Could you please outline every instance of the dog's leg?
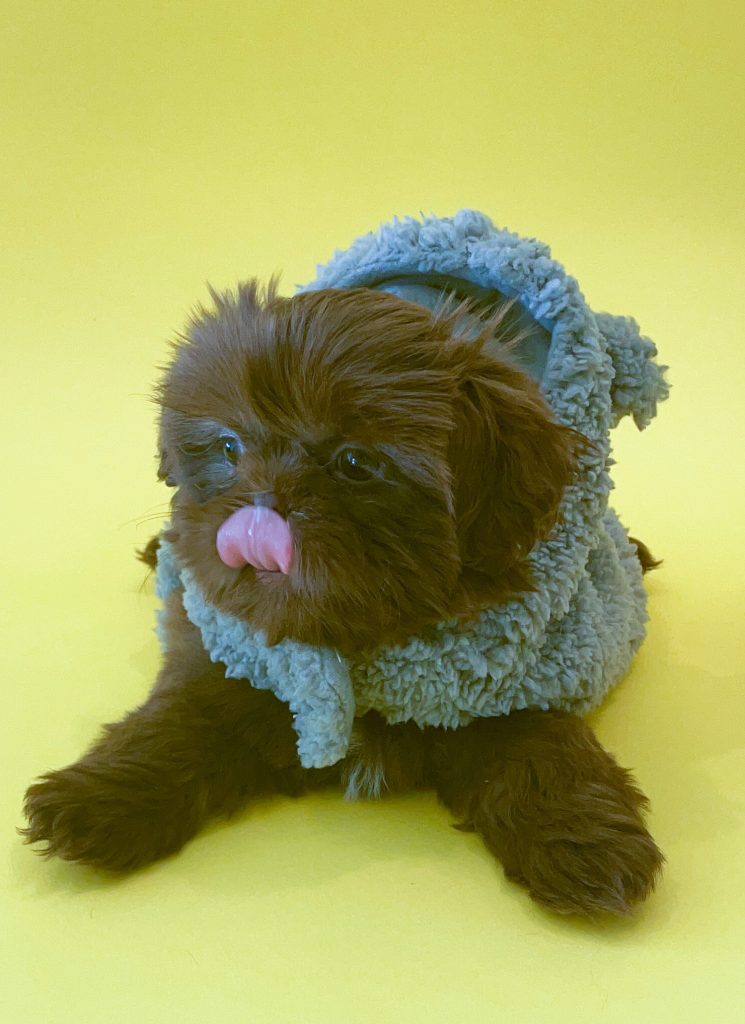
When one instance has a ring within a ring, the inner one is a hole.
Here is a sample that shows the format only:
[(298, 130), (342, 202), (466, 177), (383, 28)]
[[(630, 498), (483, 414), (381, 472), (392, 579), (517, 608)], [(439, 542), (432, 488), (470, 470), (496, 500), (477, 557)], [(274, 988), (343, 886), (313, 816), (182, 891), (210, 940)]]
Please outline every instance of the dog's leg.
[(252, 796), (272, 791), (294, 793), (339, 777), (333, 770), (305, 771), (298, 763), (290, 710), (270, 694), (253, 689), (247, 681), (230, 680), (200, 651), (178, 643), (166, 660), (158, 682), (146, 703), (115, 724), (107, 726), (101, 739), (76, 763), (49, 774), (28, 789), (24, 805), (29, 827), (23, 831), (28, 842), (45, 841), (44, 853), (110, 870), (129, 870), (177, 851), (214, 815), (230, 814)]
[(489, 849), (502, 861), (507, 877), (527, 886), (533, 899), (557, 912), (569, 914), (625, 913), (652, 890), (664, 858), (645, 828), (642, 813), (648, 802), (628, 774), (598, 742), (589, 727), (577, 716), (558, 712), (524, 711), (499, 718), (481, 720), (449, 733), (439, 732), (434, 749), (435, 778), (440, 799), (463, 821), (462, 828), (479, 831)]

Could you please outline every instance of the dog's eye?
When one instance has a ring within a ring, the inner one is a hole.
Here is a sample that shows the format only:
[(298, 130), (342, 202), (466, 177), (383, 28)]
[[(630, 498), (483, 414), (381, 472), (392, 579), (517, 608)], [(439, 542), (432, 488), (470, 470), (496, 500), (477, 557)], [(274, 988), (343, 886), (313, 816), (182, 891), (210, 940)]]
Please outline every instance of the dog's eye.
[(335, 471), (347, 479), (357, 482), (367, 481), (380, 474), (381, 468), (381, 463), (373, 454), (360, 448), (347, 447), (337, 453), (334, 463)]
[(240, 444), (235, 437), (226, 436), (220, 439), (221, 441), (223, 454), (232, 465), (236, 465), (239, 459), (241, 453), (240, 448)]
[(180, 453), (188, 459), (205, 461), (223, 455), (233, 466), (237, 463), (243, 451), (242, 445), (238, 438), (232, 435), (220, 435), (222, 436), (198, 440), (183, 441), (177, 446)]

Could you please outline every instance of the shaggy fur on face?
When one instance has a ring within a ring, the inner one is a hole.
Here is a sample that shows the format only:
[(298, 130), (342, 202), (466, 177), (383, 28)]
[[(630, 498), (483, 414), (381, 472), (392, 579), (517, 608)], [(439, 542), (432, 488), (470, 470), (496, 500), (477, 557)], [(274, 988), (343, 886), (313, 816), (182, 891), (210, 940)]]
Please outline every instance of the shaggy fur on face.
[[(475, 340), (458, 336), (460, 310), (435, 314), (388, 294), (361, 289), (308, 292), (288, 300), (251, 282), (194, 316), (161, 382), (160, 476), (175, 489), (169, 539), (211, 603), (264, 631), (272, 643), (288, 638), (356, 654), (423, 632), (437, 620), (468, 616), (531, 587), (528, 553), (556, 522), (561, 499), (588, 442), (555, 420), (536, 384), (503, 355), (489, 353), (484, 345), (500, 329), (497, 316)], [(341, 780), (350, 798), (430, 785), (466, 828), (479, 831), (510, 877), (525, 885), (536, 900), (561, 913), (625, 912), (650, 891), (663, 860), (640, 816), (646, 800), (579, 718), (560, 712), (526, 711), (449, 730), (387, 723), (373, 711), (358, 719), (347, 759), (330, 769), (304, 770), (298, 762), (291, 712), (272, 695), (226, 678), (222, 667), (212, 663), (177, 597), (172, 597), (165, 616), (168, 654), (148, 702), (111, 726), (81, 760), (40, 780), (26, 793), (27, 841), (44, 841), (46, 853), (112, 870), (128, 870), (178, 850), (212, 815), (232, 813), (257, 793), (300, 791)], [(216, 531), (231, 514), (250, 504), (270, 506), (290, 529), (294, 556), (288, 573), (224, 565), (216, 550)], [(154, 566), (158, 538), (141, 555)], [(638, 541), (645, 570), (657, 563)]]
[[(355, 652), (411, 636), (434, 621), (465, 614), (531, 587), (525, 556), (552, 525), (584, 438), (555, 421), (535, 384), (506, 360), (485, 355), (482, 340), (459, 341), (453, 337), (457, 313), (434, 318), (427, 310), (387, 294), (364, 289), (310, 292), (287, 300), (270, 291), (264, 300), (253, 282), (233, 296), (216, 297), (217, 309), (196, 318), (162, 384), (162, 472), (177, 488), (171, 534), (179, 559), (193, 571), (208, 601), (265, 631), (271, 642), (286, 637)], [(253, 502), (257, 494), (289, 521), (295, 544), (295, 567), (289, 575), (226, 567), (215, 555), (215, 531), (234, 509)], [(225, 441), (236, 445), (232, 462), (225, 456)]]

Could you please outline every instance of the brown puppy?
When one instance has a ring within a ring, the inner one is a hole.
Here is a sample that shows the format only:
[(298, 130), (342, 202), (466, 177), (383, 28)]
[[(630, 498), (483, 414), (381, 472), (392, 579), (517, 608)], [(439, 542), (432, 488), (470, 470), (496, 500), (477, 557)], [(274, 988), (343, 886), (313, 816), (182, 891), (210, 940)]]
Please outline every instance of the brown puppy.
[[(309, 292), (288, 300), (250, 283), (193, 319), (161, 384), (161, 477), (176, 488), (169, 539), (210, 602), (264, 630), (272, 643), (287, 638), (356, 653), (418, 633), (440, 619), (472, 616), (481, 608), (531, 588), (528, 553), (552, 528), (586, 440), (554, 420), (535, 383), (509, 361), (483, 348), (495, 322), (474, 342), (457, 337), (458, 312), (437, 315), (387, 294), (362, 289)], [(342, 765), (317, 771), (299, 767), (290, 711), (272, 695), (226, 677), (203, 650), (200, 636), (175, 597), (167, 607), (168, 656), (147, 702), (113, 726), (78, 763), (46, 776), (26, 794), (27, 841), (46, 841), (45, 853), (117, 871), (133, 868), (178, 850), (212, 815), (232, 812), (257, 793), (291, 792), (344, 779), (350, 795), (431, 785), (466, 828), (478, 830), (509, 876), (525, 884), (534, 898), (561, 913), (624, 912), (649, 892), (663, 859), (641, 820), (646, 800), (580, 719), (561, 712), (525, 711), (452, 730), (388, 724), (373, 711), (357, 721), (352, 749)], [(291, 539), (292, 572), (226, 565), (215, 548), (218, 529), (234, 512), (252, 503), (271, 508)], [(153, 565), (157, 539), (142, 554)]]

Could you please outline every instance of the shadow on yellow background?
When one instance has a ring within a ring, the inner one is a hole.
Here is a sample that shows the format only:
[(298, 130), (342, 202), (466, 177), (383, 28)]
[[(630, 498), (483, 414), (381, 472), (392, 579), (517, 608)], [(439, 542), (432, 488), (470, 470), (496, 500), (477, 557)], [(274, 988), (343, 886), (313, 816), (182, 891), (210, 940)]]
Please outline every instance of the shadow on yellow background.
[[(744, 141), (745, 53), (740, 5), (726, 2), (507, 3), (89, 2), (6, 4), (2, 38), (2, 338), (0, 342), (3, 568), (2, 832), (7, 853), (3, 883), (2, 1020), (157, 1024), (223, 1021), (313, 1024), (398, 1021), (740, 1021), (744, 1003), (745, 683), (743, 648)], [(23, 789), (36, 773), (73, 760), (99, 728), (141, 699), (157, 668), (153, 596), (131, 554), (165, 515), (167, 495), (155, 482), (153, 411), (146, 398), (170, 337), (207, 289), (282, 269), (285, 291), (313, 276), (314, 264), (394, 214), (451, 213), (462, 207), (482, 208), (500, 224), (543, 239), (579, 280), (593, 308), (635, 315), (671, 367), (672, 397), (643, 438), (626, 423), (616, 434), (615, 503), (627, 525), (666, 560), (649, 582), (651, 621), (647, 643), (622, 687), (593, 718), (602, 739), (636, 774), (653, 799), (652, 827), (670, 861), (660, 889), (632, 922), (601, 926), (550, 917), (507, 882), (475, 838), (454, 832), (433, 797), (411, 796), (376, 804), (345, 804), (337, 794), (257, 804), (229, 824), (216, 824), (176, 858), (120, 881), (34, 857), (15, 835)]]

